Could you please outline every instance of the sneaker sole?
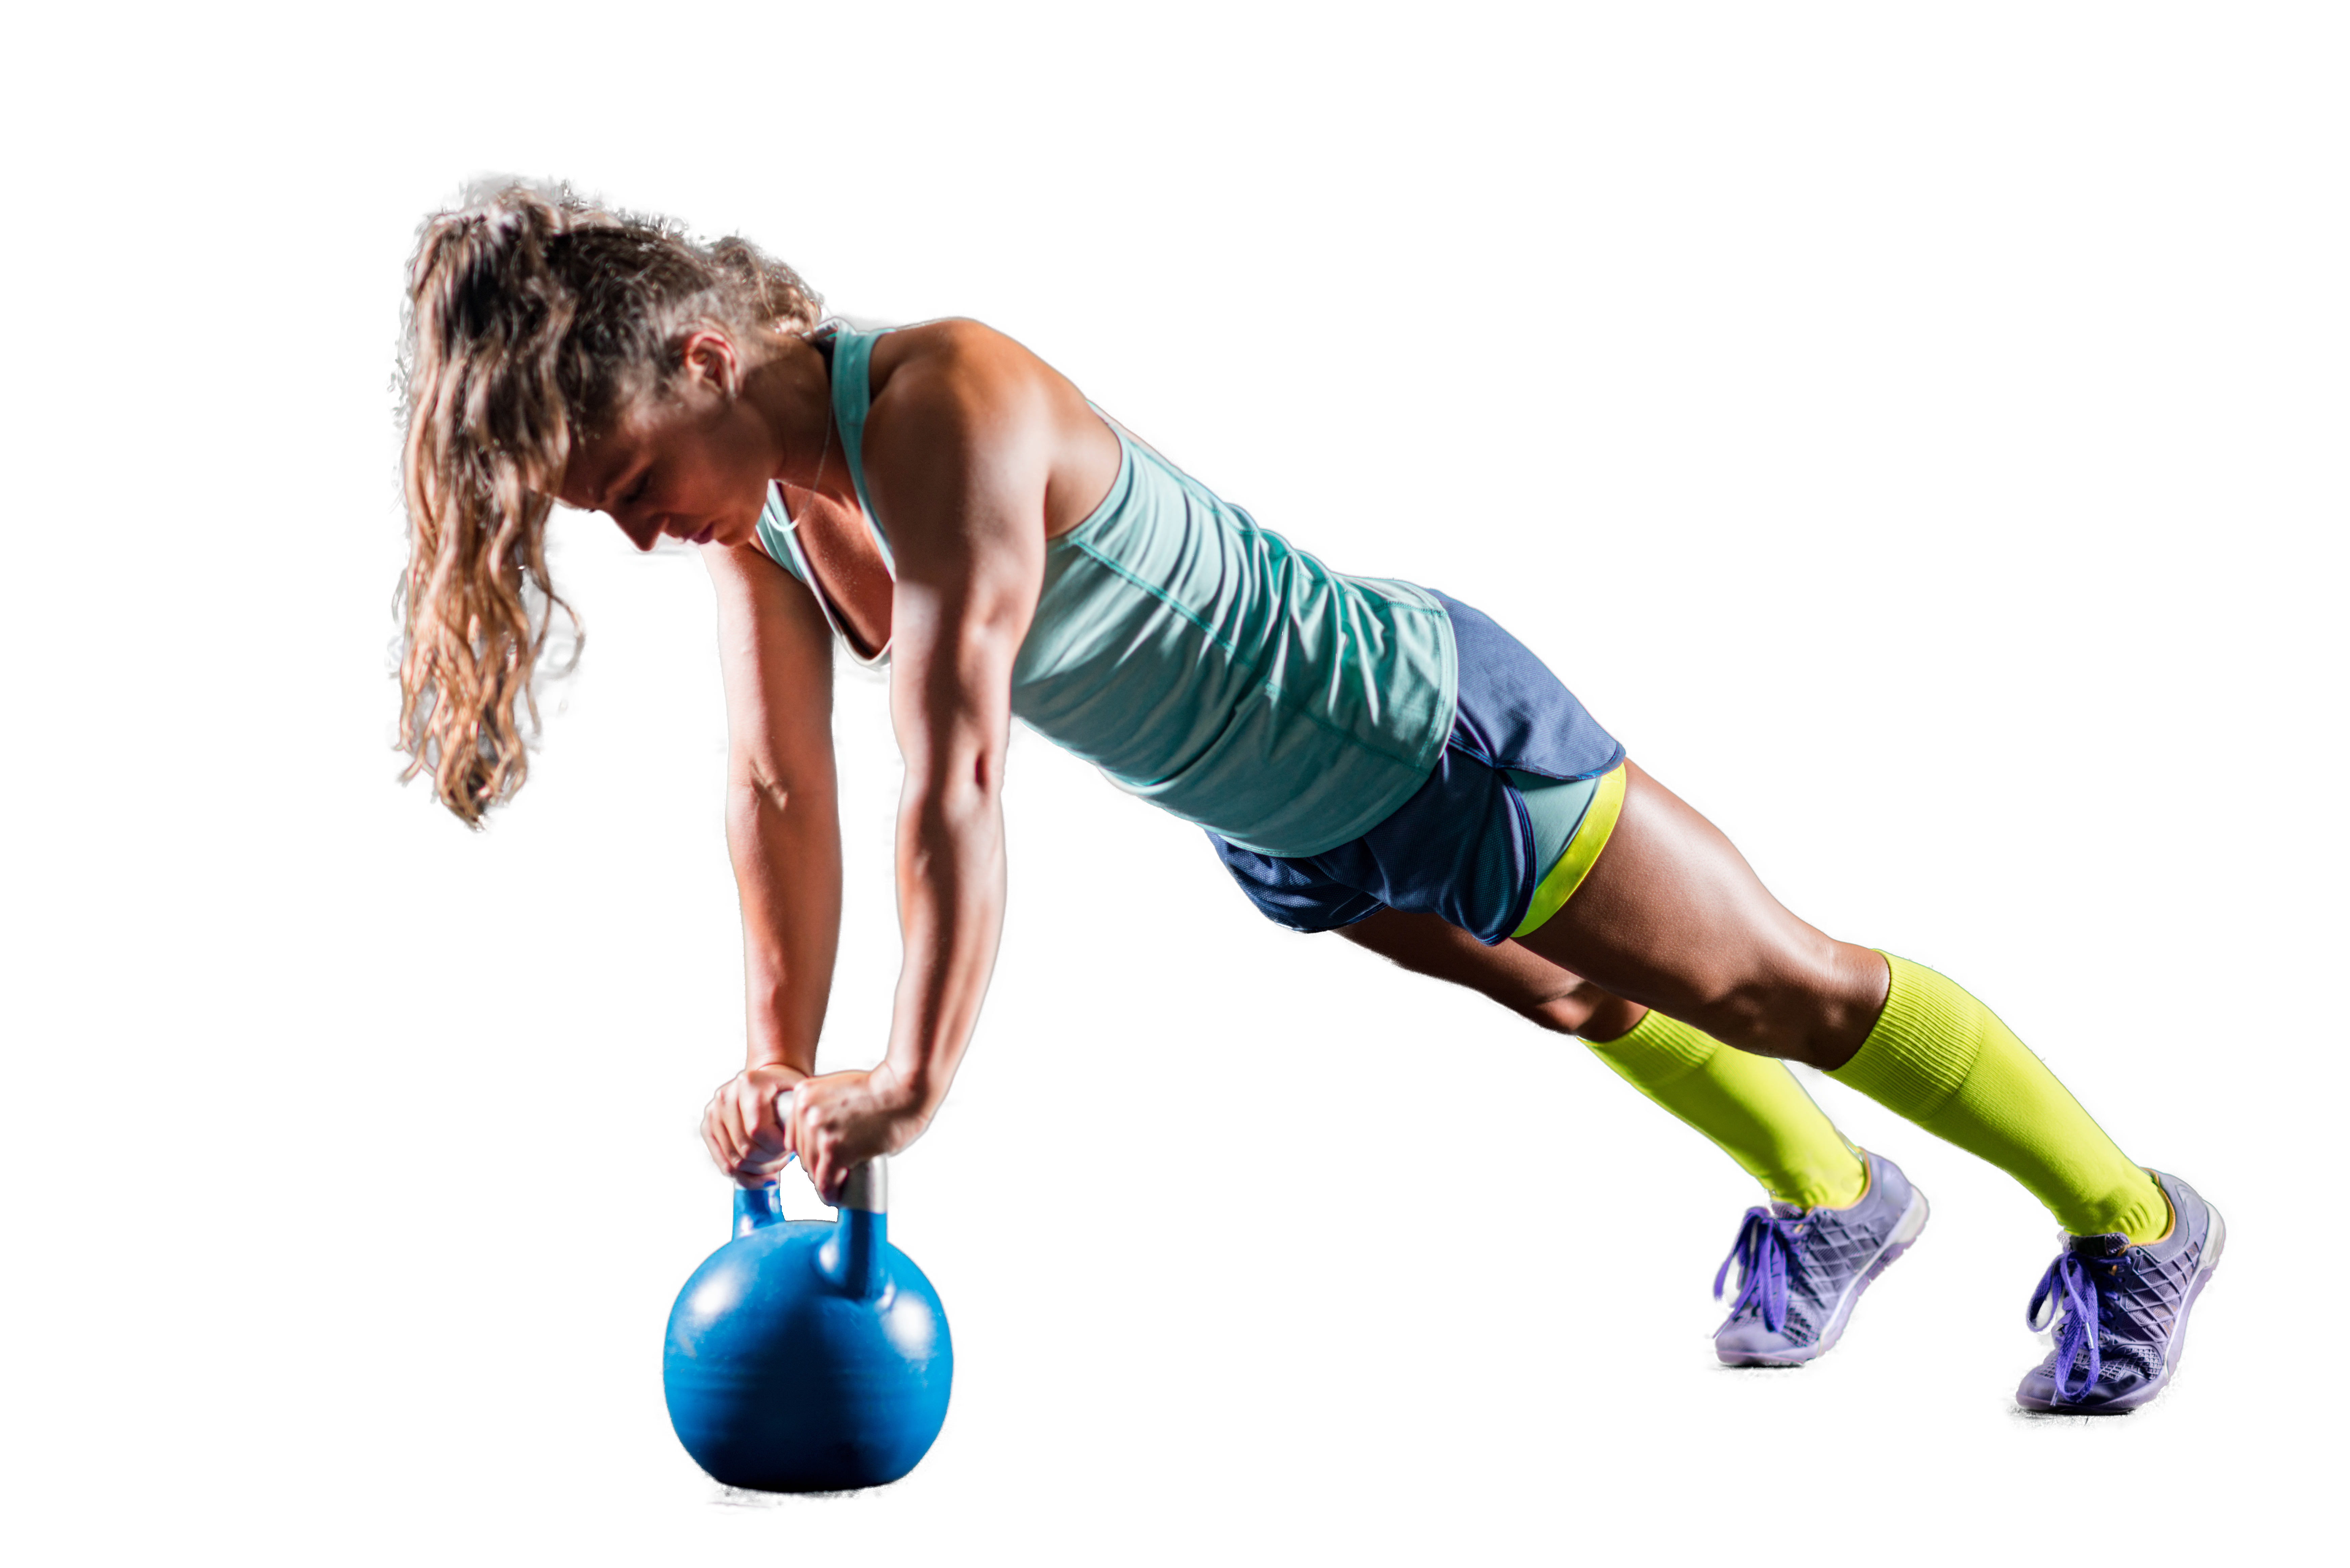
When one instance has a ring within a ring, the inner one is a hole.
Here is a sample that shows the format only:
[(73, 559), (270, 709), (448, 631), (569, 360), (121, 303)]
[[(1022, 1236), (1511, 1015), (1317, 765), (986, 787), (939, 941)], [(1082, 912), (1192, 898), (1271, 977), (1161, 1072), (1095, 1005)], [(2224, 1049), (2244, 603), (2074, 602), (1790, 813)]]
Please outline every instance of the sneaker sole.
[(1717, 1354), (1723, 1365), (1734, 1366), (1794, 1366), (1805, 1365), (1832, 1350), (1839, 1341), (1860, 1294), (1895, 1261), (1907, 1251), (1924, 1228), (1931, 1210), (1923, 1193), (1912, 1186), (1910, 1200), (1887, 1242), (1866, 1268), (1859, 1273), (1840, 1298), (1835, 1310), (1819, 1339), (1812, 1345), (1779, 1353), (1723, 1352), (1717, 1344)]
[(2206, 1245), (2176, 1319), (2176, 1329), (2163, 1357), (2164, 1365), (2160, 1376), (2138, 1390), (2106, 1404), (2085, 1407), (2076, 1403), (2018, 1397), (2018, 1407), (2033, 1412), (2085, 1416), (2119, 1415), (2137, 1409), (2159, 1396), (2168, 1386), (2182, 1355), (2189, 1315), (2206, 1283), (2216, 1271), (2226, 1243), (2226, 1228), (2220, 1213), (2205, 1201), (2211, 1223)]

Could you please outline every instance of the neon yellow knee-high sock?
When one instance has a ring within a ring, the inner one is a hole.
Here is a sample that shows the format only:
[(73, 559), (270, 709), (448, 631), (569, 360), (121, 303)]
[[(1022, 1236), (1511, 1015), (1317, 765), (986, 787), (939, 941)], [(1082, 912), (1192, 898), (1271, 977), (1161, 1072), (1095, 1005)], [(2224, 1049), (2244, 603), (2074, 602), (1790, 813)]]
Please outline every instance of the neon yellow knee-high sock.
[(1632, 1031), (1615, 1041), (1590, 1044), (1595, 1053), (1641, 1092), (1710, 1138), (1778, 1199), (1804, 1207), (1843, 1207), (1857, 1200), (1865, 1189), (1866, 1170), (1851, 1147), (1781, 1062), (1732, 1049), (1691, 1027), (1650, 1010)]
[(1855, 1056), (1831, 1075), (1937, 1135), (2012, 1175), (2051, 1210), (2065, 1231), (2081, 1236), (2119, 1231), (2137, 1244), (2158, 1239), (2168, 1227), (2168, 1202), (2149, 1174), (2130, 1161), (2033, 1053), (1976, 998), (1939, 973), (1887, 953), (1892, 981), (1884, 1012)]

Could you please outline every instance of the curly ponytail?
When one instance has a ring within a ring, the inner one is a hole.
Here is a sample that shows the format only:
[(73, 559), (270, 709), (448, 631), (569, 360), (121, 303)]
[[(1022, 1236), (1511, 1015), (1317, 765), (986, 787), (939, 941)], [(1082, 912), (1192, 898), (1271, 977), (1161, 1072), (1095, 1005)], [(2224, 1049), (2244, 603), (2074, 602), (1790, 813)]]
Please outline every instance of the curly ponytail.
[(578, 618), (553, 589), (544, 555), (546, 518), (572, 453), (678, 372), (682, 342), (694, 330), (715, 327), (754, 351), (762, 332), (806, 333), (820, 318), (820, 302), (795, 273), (737, 237), (698, 246), (664, 221), (607, 213), (570, 195), (510, 184), (426, 221), (410, 272), (405, 341), (406, 427), (402, 462), (411, 548), (402, 584), (400, 747), (411, 758), (403, 778), (429, 773), (439, 800), (469, 826), (519, 788), (528, 772), (524, 727), (538, 724), (533, 680), (558, 611), (577, 632)]

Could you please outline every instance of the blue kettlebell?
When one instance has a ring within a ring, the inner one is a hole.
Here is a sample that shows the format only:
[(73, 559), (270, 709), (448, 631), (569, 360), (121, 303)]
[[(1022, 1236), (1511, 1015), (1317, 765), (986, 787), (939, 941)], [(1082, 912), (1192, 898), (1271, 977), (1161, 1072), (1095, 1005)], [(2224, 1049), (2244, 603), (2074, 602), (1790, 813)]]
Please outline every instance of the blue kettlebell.
[(733, 1239), (709, 1257), (686, 1282), (669, 1318), (663, 1376), (668, 1408), (677, 1437), (702, 1469), (727, 1486), (773, 1491), (843, 1490), (887, 1484), (911, 1471), (941, 1432), (949, 1400), (953, 1358), (947, 1320), (936, 1292), (918, 1267), (887, 1240), (885, 1161), (878, 1158), (850, 1173), (834, 1222), (785, 1220), (774, 1186), (736, 1189)]

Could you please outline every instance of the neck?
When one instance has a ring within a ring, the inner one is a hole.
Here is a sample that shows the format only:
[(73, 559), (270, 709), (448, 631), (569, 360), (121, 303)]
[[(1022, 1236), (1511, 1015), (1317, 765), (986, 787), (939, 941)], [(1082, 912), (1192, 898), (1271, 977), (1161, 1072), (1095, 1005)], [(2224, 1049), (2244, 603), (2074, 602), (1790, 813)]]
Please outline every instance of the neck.
[(775, 443), (776, 455), (772, 476), (788, 488), (803, 492), (814, 491), (824, 468), (824, 450), (830, 439), (831, 389), (827, 369), (818, 352), (803, 338), (785, 336), (767, 360), (747, 377), (744, 394), (758, 410)]

